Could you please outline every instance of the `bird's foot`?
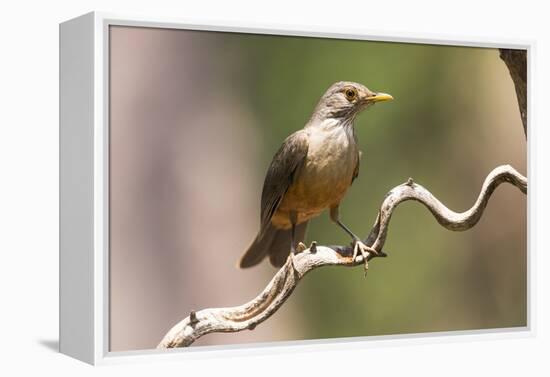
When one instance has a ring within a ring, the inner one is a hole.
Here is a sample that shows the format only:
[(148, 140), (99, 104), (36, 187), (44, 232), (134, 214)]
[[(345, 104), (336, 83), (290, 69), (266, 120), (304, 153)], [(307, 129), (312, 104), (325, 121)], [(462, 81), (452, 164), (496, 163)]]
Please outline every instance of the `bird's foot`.
[(295, 254), (292, 250), (291, 253), (289, 253), (288, 259), (290, 259), (290, 265), (291, 265), (293, 270), (296, 270), (295, 261), (294, 263)]
[(296, 248), (295, 253), (300, 253), (307, 249), (307, 247), (303, 242), (299, 242)]
[(291, 243), (290, 254), (289, 252), (289, 257), (291, 260), (291, 264), (294, 270), (296, 269), (295, 267), (294, 260), (295, 256), (299, 253), (303, 252), (306, 248), (306, 246), (301, 242), (299, 242), (296, 246), (295, 248), (294, 243)]
[(360, 252), (361, 256), (362, 255), (364, 263), (365, 276), (366, 276), (368, 269), (368, 256), (372, 254), (375, 255), (379, 255), (379, 253), (374, 249), (368, 246), (358, 239), (355, 239), (353, 243), (353, 254), (352, 259), (354, 262)]

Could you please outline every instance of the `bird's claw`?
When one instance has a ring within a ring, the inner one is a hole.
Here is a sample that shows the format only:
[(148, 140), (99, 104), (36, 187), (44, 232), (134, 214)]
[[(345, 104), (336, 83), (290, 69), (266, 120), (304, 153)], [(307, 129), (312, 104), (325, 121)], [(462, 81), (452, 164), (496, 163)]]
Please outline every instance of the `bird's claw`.
[(374, 249), (370, 247), (365, 244), (360, 240), (354, 240), (353, 251), (353, 256), (352, 260), (355, 261), (360, 252), (363, 258), (365, 274), (366, 276), (368, 269), (368, 256), (372, 254), (375, 255), (379, 255), (379, 253)]
[(303, 242), (299, 242), (296, 247), (295, 253), (300, 253), (307, 249), (307, 247)]

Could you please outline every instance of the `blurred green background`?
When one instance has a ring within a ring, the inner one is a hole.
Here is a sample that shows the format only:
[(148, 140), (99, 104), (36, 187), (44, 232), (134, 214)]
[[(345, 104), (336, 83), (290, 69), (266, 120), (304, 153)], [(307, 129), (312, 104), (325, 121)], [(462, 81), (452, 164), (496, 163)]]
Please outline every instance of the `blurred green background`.
[[(367, 235), (385, 193), (411, 176), (450, 208), (462, 212), (474, 204), (486, 174), (497, 165), (510, 163), (524, 175), (526, 171), (526, 144), (511, 78), (496, 49), (361, 41), (121, 27), (111, 29), (111, 350), (153, 348), (171, 326), (195, 309), (241, 304), (261, 291), (275, 272), (266, 260), (261, 267), (244, 271), (236, 269), (234, 265), (257, 231), (261, 189), (266, 168), (285, 137), (305, 125), (320, 96), (332, 83), (343, 80), (360, 82), (372, 90), (390, 93), (396, 100), (374, 106), (358, 116), (355, 127), (363, 155), (359, 176), (341, 205), (341, 219), (358, 235)], [(427, 210), (416, 202), (403, 203), (394, 214), (385, 248), (389, 258), (372, 260), (367, 279), (361, 268), (326, 267), (316, 270), (304, 279), (281, 310), (254, 331), (241, 334), (217, 334), (204, 337), (197, 345), (308, 339), (525, 326), (527, 305), (526, 240), (526, 197), (510, 184), (498, 187), (477, 227), (463, 233), (442, 229)], [(348, 236), (330, 221), (326, 213), (311, 222), (306, 239), (321, 244), (347, 244)], [(135, 335), (135, 328), (147, 329)]]

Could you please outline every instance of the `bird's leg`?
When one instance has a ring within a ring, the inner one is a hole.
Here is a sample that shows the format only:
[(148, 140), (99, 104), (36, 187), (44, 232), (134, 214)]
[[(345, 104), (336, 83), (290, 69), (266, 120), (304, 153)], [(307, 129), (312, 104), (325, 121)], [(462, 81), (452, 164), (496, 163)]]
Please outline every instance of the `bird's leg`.
[(291, 211), (289, 215), (289, 217), (291, 224), (291, 236), (290, 253), (289, 257), (291, 258), (293, 267), (294, 267), (294, 256), (298, 253), (296, 252), (301, 252), (305, 250), (305, 246), (301, 241), (298, 247), (298, 251), (296, 250), (295, 243), (295, 231), (297, 220), (297, 214), (295, 211)]
[(379, 255), (379, 253), (374, 249), (364, 244), (359, 237), (354, 234), (347, 226), (340, 221), (339, 216), (339, 210), (338, 206), (330, 208), (330, 216), (331, 220), (337, 224), (347, 233), (352, 237), (353, 241), (353, 251), (352, 260), (355, 260), (360, 252), (363, 257), (365, 265), (365, 274), (368, 269), (368, 263), (367, 258), (369, 254)]
[(291, 240), (290, 251), (293, 256), (296, 254), (295, 243), (295, 231), (297, 220), (297, 213), (294, 211), (290, 211), (289, 216), (289, 217), (291, 224)]
[(295, 229), (296, 225), (293, 223), (292, 222), (291, 229), (291, 244), (290, 246), (291, 254), (295, 255), (296, 254), (295, 243)]
[(296, 212), (295, 211), (291, 211), (289, 217), (291, 224), (291, 253), (294, 254), (299, 253), (307, 249), (307, 247), (303, 242), (299, 242), (296, 246), (295, 239), (295, 230), (297, 222), (298, 217)]

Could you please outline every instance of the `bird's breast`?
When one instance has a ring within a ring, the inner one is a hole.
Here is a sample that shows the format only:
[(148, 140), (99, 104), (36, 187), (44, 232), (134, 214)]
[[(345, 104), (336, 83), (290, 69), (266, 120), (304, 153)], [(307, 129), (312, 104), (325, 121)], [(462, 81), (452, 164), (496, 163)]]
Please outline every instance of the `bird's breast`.
[(358, 157), (358, 151), (356, 142), (352, 133), (342, 127), (332, 130), (313, 130), (310, 134), (308, 139), (309, 145), (305, 163), (296, 173), (293, 183), (285, 195), (278, 211), (283, 219), (290, 209), (297, 212), (299, 223), (317, 215), (325, 209), (338, 204), (342, 199), (351, 184)]

